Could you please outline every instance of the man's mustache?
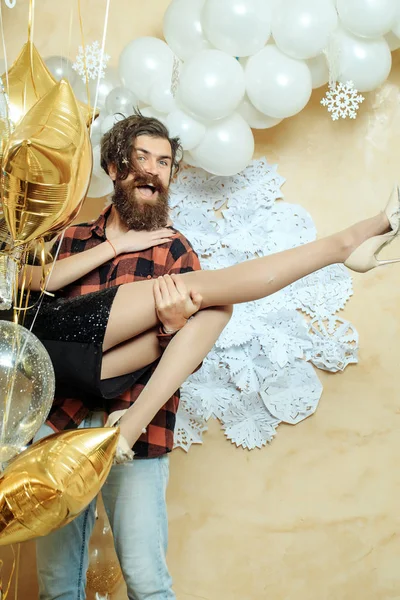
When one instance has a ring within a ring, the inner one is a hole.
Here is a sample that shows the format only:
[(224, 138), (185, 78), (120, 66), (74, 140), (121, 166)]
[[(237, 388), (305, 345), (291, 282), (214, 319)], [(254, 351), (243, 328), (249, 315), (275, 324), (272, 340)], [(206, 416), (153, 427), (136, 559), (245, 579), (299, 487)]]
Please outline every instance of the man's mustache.
[(136, 188), (150, 185), (154, 187), (156, 191), (162, 194), (166, 194), (167, 190), (166, 186), (165, 186), (157, 175), (145, 174), (136, 174), (135, 172), (134, 178), (129, 183), (130, 188)]

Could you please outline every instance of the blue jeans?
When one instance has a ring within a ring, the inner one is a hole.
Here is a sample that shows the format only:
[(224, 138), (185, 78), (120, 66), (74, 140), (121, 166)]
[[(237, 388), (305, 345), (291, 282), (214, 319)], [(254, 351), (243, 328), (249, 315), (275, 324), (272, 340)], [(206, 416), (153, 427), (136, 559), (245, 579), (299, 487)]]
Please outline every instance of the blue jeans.
[[(160, 458), (136, 460), (126, 464), (113, 466), (101, 492), (113, 533), (117, 554), (127, 587), (129, 600), (176, 600), (166, 562), (168, 527), (166, 503), (166, 490), (169, 473), (169, 464), (168, 455)], [(90, 536), (94, 525), (96, 499), (74, 521), (47, 536), (36, 540), (39, 593), (40, 600), (85, 600), (86, 573), (88, 566), (88, 548)], [(94, 412), (82, 423), (81, 427), (95, 427), (103, 425), (102, 413)], [(53, 433), (50, 427), (43, 425), (35, 437), (35, 441)]]

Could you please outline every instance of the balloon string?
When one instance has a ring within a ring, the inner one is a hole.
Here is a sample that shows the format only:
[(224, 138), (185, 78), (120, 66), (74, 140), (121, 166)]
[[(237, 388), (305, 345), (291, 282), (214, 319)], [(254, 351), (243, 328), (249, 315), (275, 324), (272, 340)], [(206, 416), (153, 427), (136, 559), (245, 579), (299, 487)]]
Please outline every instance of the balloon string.
[(17, 547), (16, 567), (15, 572), (15, 578), (14, 599), (17, 600), (18, 596), (19, 573), (20, 565), (21, 544), (18, 544)]
[(86, 56), (86, 49), (84, 35), (83, 24), (81, 12), (81, 7), (80, 0), (78, 0), (78, 12), (80, 27), (81, 38), (82, 44), (83, 60), (84, 64), (85, 78), (87, 95), (88, 105), (89, 115), (90, 113), (90, 98), (89, 79)]
[[(31, 79), (33, 86), (34, 92), (37, 98), (39, 97), (37, 92), (33, 70), (33, 42), (34, 22), (35, 0), (29, 0), (29, 7), (28, 30), (28, 40), (30, 51), (30, 65)], [(26, 112), (26, 87), (25, 85), (24, 102), (24, 115)]]
[(57, 261), (60, 250), (65, 234), (65, 229), (61, 235), (52, 265), (49, 272), (47, 279), (43, 284), (42, 290), (43, 292), (37, 306), (37, 308), (30, 327), (30, 331), (32, 331), (34, 325), (36, 320), (43, 301), (43, 298), (47, 291), (47, 287), (50, 281), (55, 265)]
[(0, 1), (0, 25), (1, 35), (3, 50), (5, 66), (5, 76), (6, 82), (7, 96), (9, 96), (9, 85), (8, 70), (7, 55), (5, 41), (3, 22), (1, 3), (1, 0)]
[(73, 17), (74, 19), (74, 6), (72, 2), (71, 4), (70, 15), (69, 32), (68, 39), (66, 60), (66, 64), (68, 64), (67, 61), (70, 54), (72, 39)]
[(103, 60), (107, 33), (109, 13), (110, 4), (110, 0), (107, 0), (106, 5), (105, 17), (104, 22), (102, 42), (100, 58), (100, 62), (98, 70), (96, 89), (95, 99), (93, 109), (93, 113), (91, 127), (93, 126), (94, 121), (96, 117), (96, 111), (98, 99), (100, 81), (103, 68)]

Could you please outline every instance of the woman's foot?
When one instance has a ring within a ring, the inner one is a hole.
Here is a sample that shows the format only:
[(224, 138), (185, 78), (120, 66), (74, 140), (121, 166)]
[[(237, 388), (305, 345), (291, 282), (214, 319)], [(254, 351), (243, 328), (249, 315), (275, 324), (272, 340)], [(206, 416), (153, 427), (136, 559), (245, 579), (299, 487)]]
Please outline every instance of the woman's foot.
[(347, 267), (355, 271), (363, 273), (383, 264), (398, 262), (398, 260), (380, 261), (377, 259), (377, 255), (382, 248), (394, 240), (400, 231), (400, 198), (398, 185), (395, 185), (384, 212), (379, 214), (372, 218), (361, 222), (351, 227), (342, 233), (345, 241), (344, 247), (347, 254), (344, 263)]
[[(120, 433), (117, 447), (114, 459), (113, 464), (123, 464), (129, 461), (133, 460), (134, 454), (128, 442), (120, 430)], [(126, 412), (126, 410), (120, 410), (114, 412), (110, 414), (105, 424), (105, 427), (119, 427), (121, 419)]]

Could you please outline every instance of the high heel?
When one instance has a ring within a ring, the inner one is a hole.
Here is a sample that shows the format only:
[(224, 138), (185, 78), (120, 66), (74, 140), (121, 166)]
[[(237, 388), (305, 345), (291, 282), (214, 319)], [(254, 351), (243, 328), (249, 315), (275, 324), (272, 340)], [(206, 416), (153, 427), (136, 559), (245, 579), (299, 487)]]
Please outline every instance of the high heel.
[[(118, 443), (116, 451), (114, 458), (113, 464), (123, 464), (129, 461), (133, 461), (134, 453), (130, 447), (125, 437), (120, 433)], [(127, 408), (126, 410), (119, 410), (114, 412), (110, 414), (105, 424), (105, 427), (119, 427), (119, 423), (121, 419), (126, 412)]]
[(345, 266), (354, 271), (364, 273), (376, 267), (400, 262), (400, 259), (380, 260), (377, 257), (380, 251), (394, 240), (400, 234), (400, 193), (399, 186), (395, 185), (384, 212), (389, 221), (392, 231), (381, 235), (370, 238), (363, 242), (359, 247), (354, 250), (345, 262)]

